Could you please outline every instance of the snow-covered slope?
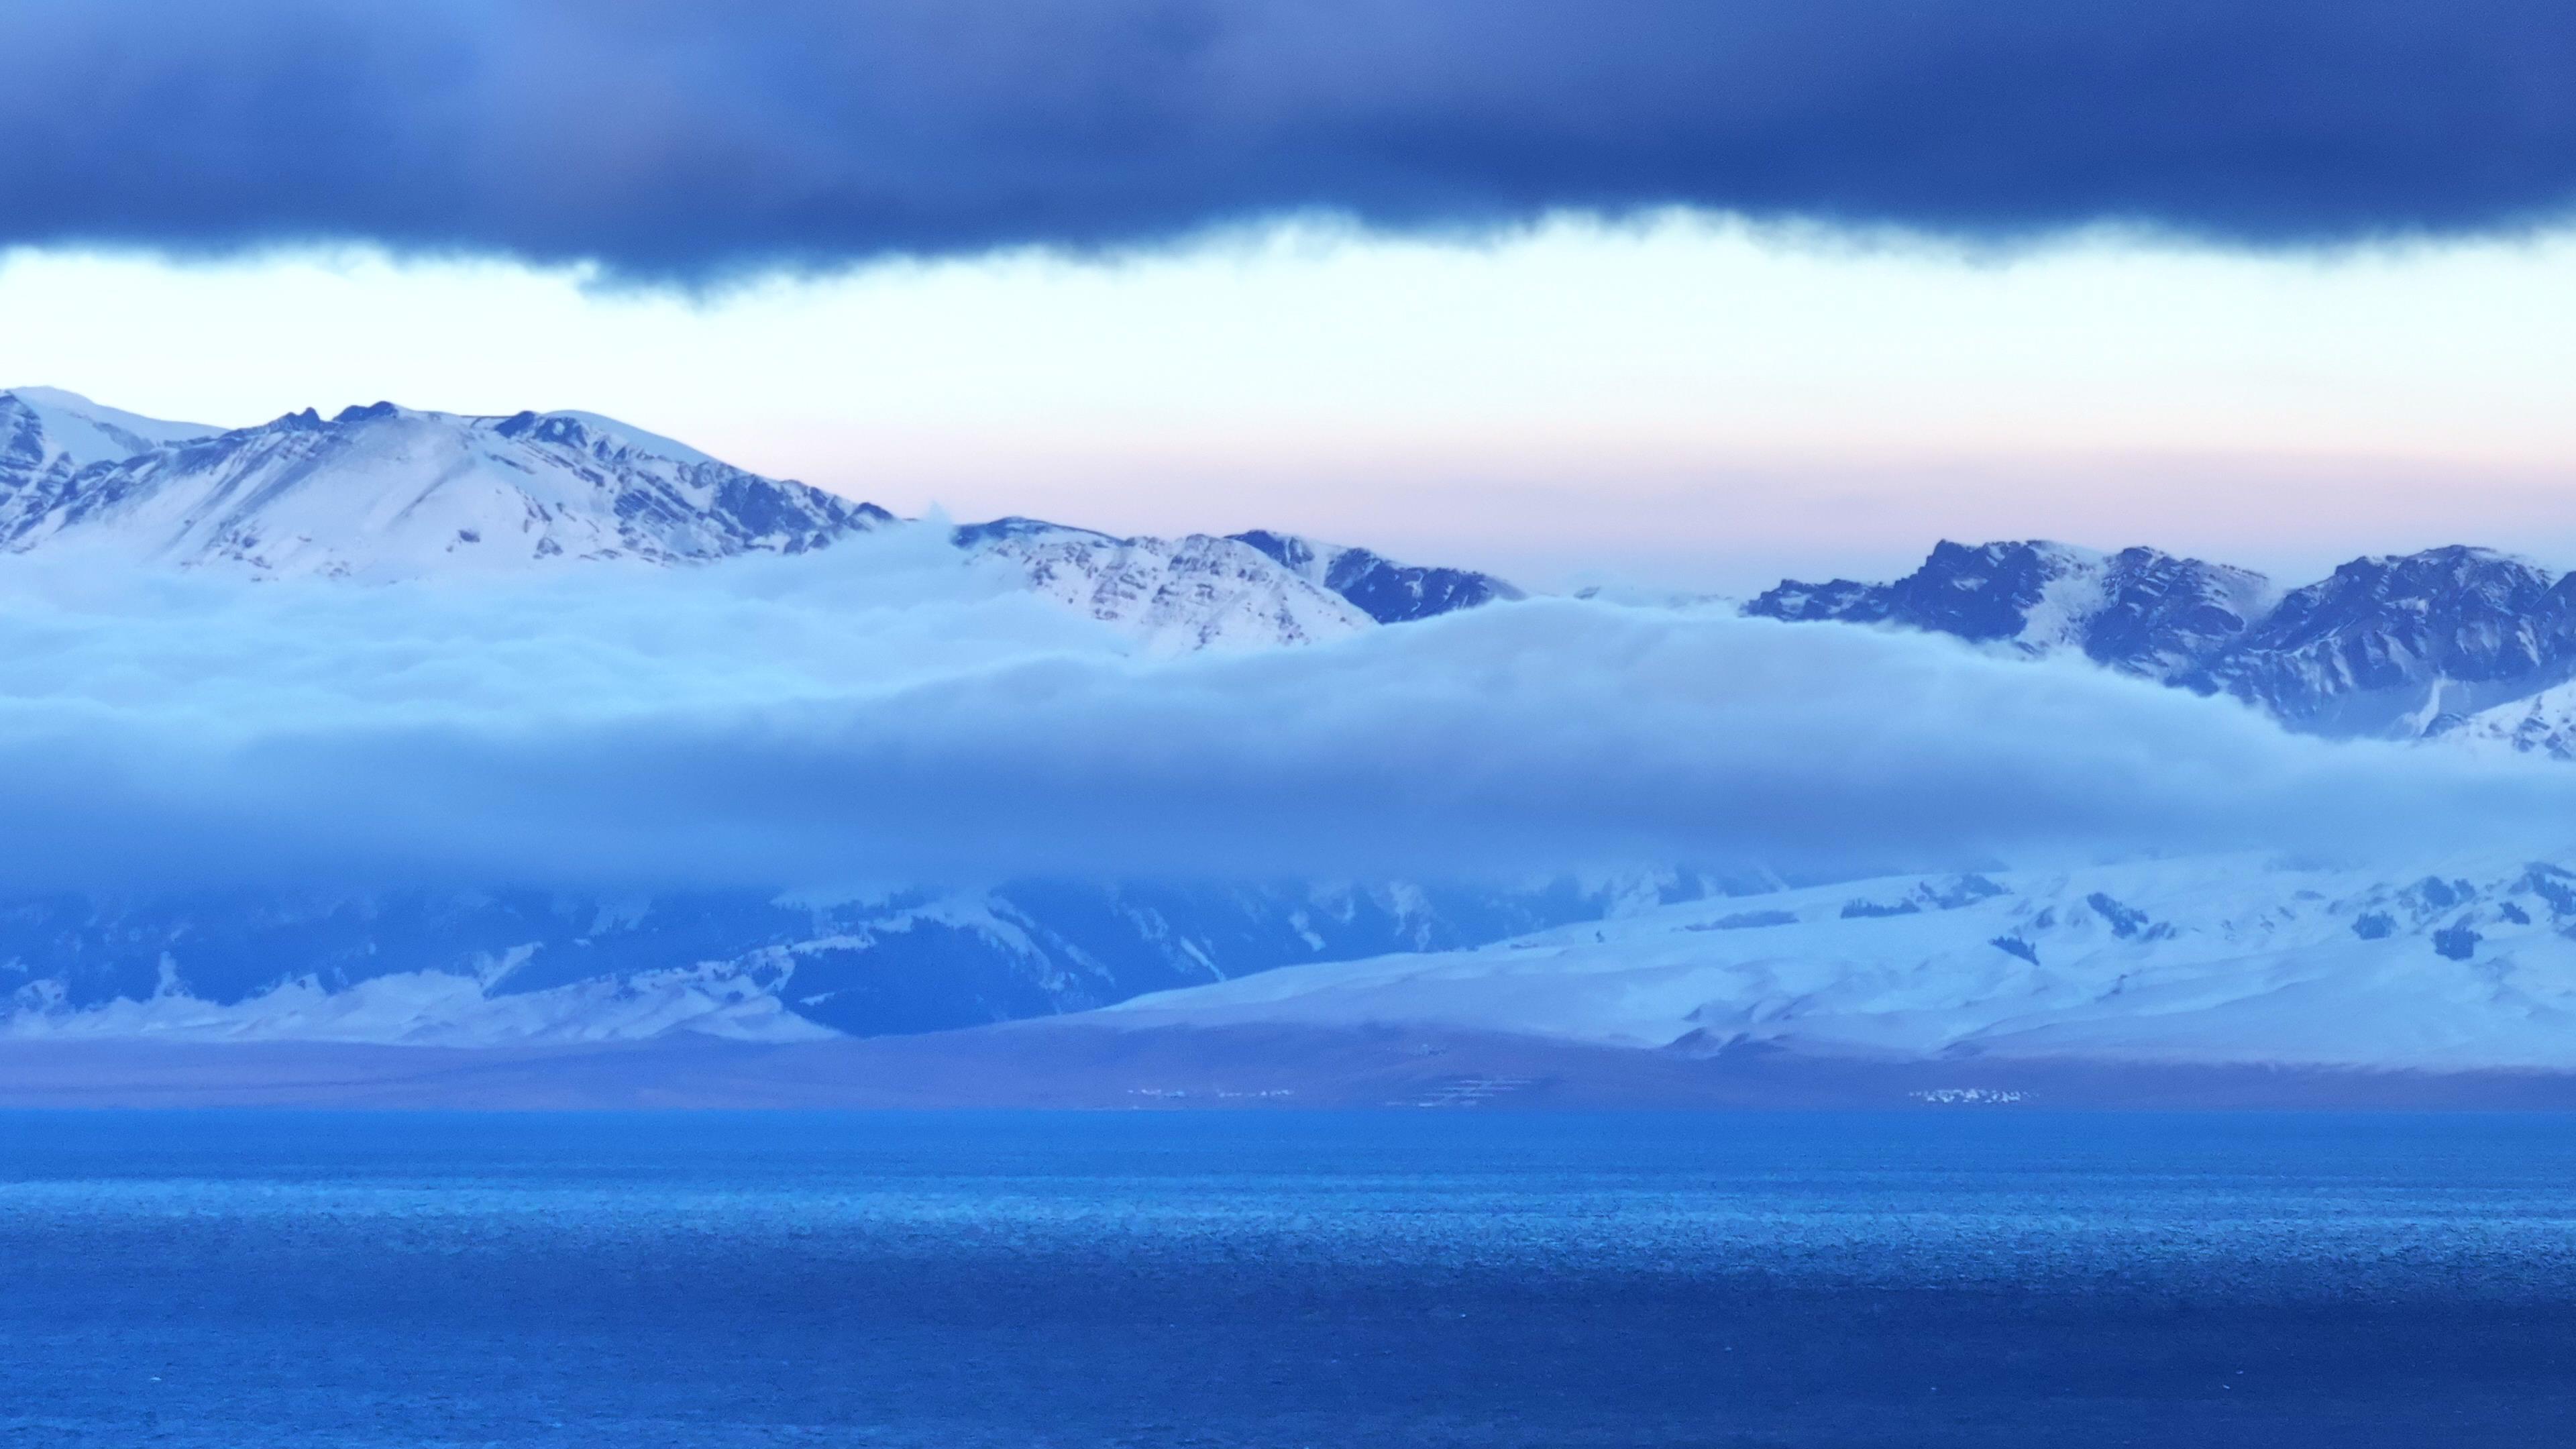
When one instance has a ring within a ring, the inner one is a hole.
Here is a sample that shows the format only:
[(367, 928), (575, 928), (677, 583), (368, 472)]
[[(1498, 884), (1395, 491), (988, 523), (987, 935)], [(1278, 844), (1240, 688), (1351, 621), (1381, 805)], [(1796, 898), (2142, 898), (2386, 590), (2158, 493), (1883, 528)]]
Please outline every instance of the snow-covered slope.
[(1138, 636), (1158, 651), (1309, 645), (1373, 628), (1375, 621), (1357, 605), (1332, 590), (1296, 574), (1262, 551), (1235, 539), (1194, 534), (1178, 538), (1122, 538), (1020, 517), (958, 528), (954, 539), (979, 567), (1003, 572), (1065, 606)]
[(376, 404), (324, 419), (311, 411), (90, 466), (22, 490), (0, 518), (0, 545), (16, 551), (69, 546), (171, 566), (233, 570), (252, 576), (411, 577), (456, 570), (512, 570), (553, 558), (695, 561), (755, 552), (796, 553), (892, 520), (884, 511), (798, 484), (760, 478), (648, 433), (575, 413), (466, 417)]
[(118, 461), (153, 448), (209, 436), (221, 430), (206, 426), (153, 419), (111, 408), (58, 388), (24, 387), (0, 391), (0, 495), (15, 493), (41, 481), (58, 480), (88, 466)]
[[(558, 560), (703, 561), (750, 553), (799, 553), (895, 520), (884, 510), (732, 467), (693, 448), (599, 414), (569, 411), (480, 417), (417, 411), (382, 402), (324, 418), (310, 410), (234, 432), (143, 418), (47, 388), (0, 393), (0, 552), (58, 551), (257, 578), (301, 575), (376, 580), (518, 570)], [(1305, 644), (1520, 595), (1504, 581), (1468, 571), (1400, 565), (1373, 553), (1264, 532), (1222, 537), (1122, 538), (1033, 520), (1008, 519), (954, 531), (970, 562), (1163, 650)]]
[(2430, 739), (2473, 753), (2535, 754), (2561, 761), (2576, 762), (2576, 683), (2558, 685), (2530, 696), (2467, 714), (2439, 716), (2428, 729)]
[(1257, 530), (1229, 536), (1256, 549), (1300, 577), (1342, 596), (1380, 623), (1401, 623), (1524, 596), (1518, 588), (1492, 575), (1460, 569), (1406, 565), (1364, 548), (1328, 544), (1267, 530)]
[[(2492, 550), (2454, 546), (2350, 561), (2322, 580), (2277, 595), (2260, 575), (2140, 548), (2106, 556), (2050, 542), (1995, 543), (1973, 548), (1945, 541), (1915, 573), (1889, 584), (1786, 582), (1757, 598), (1745, 612), (1784, 620), (1884, 624), (1934, 631), (2033, 656), (2074, 650), (2101, 664), (2203, 693), (2227, 694), (2257, 706), (2293, 729), (2332, 736), (2472, 738), (2454, 728), (2469, 717), (2517, 704), (2576, 678), (2576, 579)], [(2540, 741), (2547, 729), (2521, 730), (2520, 716), (2504, 737)]]
[(2303, 728), (2331, 735), (2421, 736), (2442, 716), (2471, 714), (2563, 682), (2576, 667), (2576, 601), (2564, 579), (2529, 561), (2482, 548), (2444, 547), (2409, 555), (2362, 558), (2343, 564), (2327, 579), (2292, 591), (2227, 646), (2175, 681), (2189, 687), (2233, 694)]
[(1891, 624), (1946, 634), (2036, 657), (2073, 652), (2122, 671), (2167, 680), (2242, 633), (2268, 600), (2269, 585), (2262, 575), (2140, 547), (2111, 554), (2045, 541), (1991, 543), (1973, 547), (1944, 541), (1915, 573), (1889, 584), (1784, 582), (1745, 606), (1748, 614), (1785, 620)]
[(1473, 950), (1304, 967), (1126, 1002), (1103, 1018), (1140, 1025), (1275, 1022), (1321, 1025), (1411, 1023), (1696, 1051), (1756, 1044), (1822, 1054), (1992, 1056), (2411, 1067), (2576, 1067), (2576, 873), (2550, 864), (2499, 860), (2394, 874), (2228, 858), (2127, 865), (2072, 872), (1898, 878), (1674, 906), (1626, 919), (1560, 929)]
[(780, 899), (756, 892), (684, 893), (607, 900), (543, 891), (329, 893), (243, 892), (157, 898), (0, 897), (0, 1036), (95, 1039), (140, 1036), (468, 1045), (537, 1040), (616, 1040), (686, 1032), (761, 1039), (924, 1032), (1085, 1009), (1140, 993), (1299, 963), (1468, 945), (1567, 920), (1596, 918), (1715, 888), (1698, 877), (1656, 873), (1537, 884), (1519, 890), (1456, 890), (1397, 883), (1369, 886), (1169, 886), (1028, 882), (982, 890), (906, 890), (850, 898)]
[(420, 1046), (484, 1046), (538, 1042), (641, 1041), (681, 1033), (757, 1042), (827, 1039), (836, 1033), (790, 1011), (758, 976), (717, 966), (653, 971), (622, 979), (597, 979), (526, 993), (495, 993), (491, 981), (460, 973), (428, 971), (392, 973), (333, 988), (309, 974), (278, 983), (253, 998), (217, 1003), (180, 992), (112, 1001), (80, 1011), (46, 1010), (42, 1002), (0, 1014), (0, 1038), (51, 1040), (328, 1041)]

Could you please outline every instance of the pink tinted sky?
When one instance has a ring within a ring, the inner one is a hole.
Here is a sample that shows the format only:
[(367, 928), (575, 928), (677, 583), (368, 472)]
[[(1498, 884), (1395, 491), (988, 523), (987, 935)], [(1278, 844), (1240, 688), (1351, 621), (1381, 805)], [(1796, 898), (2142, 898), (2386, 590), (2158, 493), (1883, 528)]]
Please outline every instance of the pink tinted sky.
[(2273, 256), (2201, 250), (2106, 233), (2012, 255), (1752, 228), (1720, 218), (1679, 214), (1627, 228), (1564, 220), (1483, 244), (1389, 240), (1291, 224), (1106, 263), (1017, 254), (758, 283), (709, 296), (603, 290), (578, 276), (493, 263), (399, 263), (361, 251), (180, 264), (140, 257), (20, 251), (0, 263), (0, 384), (51, 383), (141, 412), (237, 426), (301, 407), (377, 400), (476, 413), (579, 406), (684, 439), (731, 461), (914, 510), (940, 505), (962, 518), (1017, 511), (1126, 532), (1280, 527), (1509, 571), (1543, 587), (1594, 581), (1741, 591), (1790, 574), (1901, 570), (1937, 538), (2056, 537), (2106, 548), (2146, 541), (2297, 575), (2355, 553), (2478, 541), (2576, 565), (2576, 236)]

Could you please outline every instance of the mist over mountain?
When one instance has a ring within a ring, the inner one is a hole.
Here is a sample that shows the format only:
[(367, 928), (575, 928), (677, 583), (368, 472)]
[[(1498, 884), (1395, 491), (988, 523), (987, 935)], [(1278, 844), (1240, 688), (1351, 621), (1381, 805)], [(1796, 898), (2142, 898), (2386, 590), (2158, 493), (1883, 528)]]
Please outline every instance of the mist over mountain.
[[(226, 431), (137, 417), (55, 390), (0, 392), (0, 801), (20, 827), (0, 844), (0, 1034), (476, 1044), (707, 1035), (765, 1041), (933, 1030), (1089, 1009), (1164, 991), (1134, 1022), (1419, 1020), (1696, 1049), (1991, 1051), (2008, 1041), (2111, 1053), (2531, 1063), (2547, 1053), (2475, 1047), (2492, 1012), (2557, 1014), (2576, 939), (2564, 893), (2576, 583), (2532, 563), (2469, 547), (2359, 560), (2303, 586), (2142, 547), (2108, 555), (2044, 541), (1942, 546), (1903, 580), (1783, 584), (1748, 604), (1639, 607), (1529, 596), (1502, 579), (1276, 532), (1126, 538), (1039, 519), (916, 523), (590, 413), (459, 416), (379, 404)], [(2384, 1023), (2443, 1021), (2461, 1047), (2288, 1032), (2276, 1004), (2312, 998)]]
[[(311, 409), (231, 432), (140, 418), (56, 389), (0, 391), (0, 549), (18, 553), (76, 551), (133, 562), (267, 579), (307, 576), (389, 581), (468, 573), (511, 573), (558, 560), (673, 564), (812, 551), (897, 522), (891, 512), (796, 482), (759, 477), (667, 438), (591, 413), (557, 412), (474, 418), (383, 404), (349, 407), (326, 419)], [(1520, 596), (1508, 583), (1466, 570), (1411, 568), (1371, 553), (1263, 531), (1235, 537), (1121, 538), (1036, 520), (1010, 519), (955, 530), (957, 548), (1067, 608), (1171, 648), (1299, 643)]]
[[(19, 656), (17, 698), (38, 713), (106, 677), (211, 671), (244, 686), (222, 715), (243, 730), (256, 698), (289, 725), (316, 725), (322, 701), (296, 692), (322, 640), (303, 619), (318, 605), (373, 641), (370, 656), (528, 651), (536, 642), (514, 611), (534, 610), (574, 653), (530, 668), (521, 698), (531, 718), (566, 700), (613, 719), (649, 707), (656, 681), (722, 699), (802, 659), (806, 689), (829, 687), (832, 620), (860, 630), (917, 609), (939, 632), (914, 646), (879, 630), (869, 667), (917, 681), (934, 653), (978, 667), (1025, 655), (1273, 648), (1343, 637), (1381, 622), (1343, 584), (1394, 620), (1518, 596), (1501, 581), (1273, 534), (1140, 540), (1022, 518), (956, 528), (931, 555), (904, 543), (867, 558), (868, 589), (835, 591), (849, 571), (697, 586), (637, 584), (656, 569), (807, 555), (901, 528), (886, 510), (731, 467), (682, 443), (590, 413), (466, 417), (377, 404), (232, 430), (146, 419), (54, 389), (0, 391), (0, 539), (32, 595), (95, 650)], [(1059, 881), (837, 887), (800, 896), (699, 885), (606, 895), (494, 883), (426, 887), (363, 872), (310, 887), (119, 878), (101, 866), (96, 882), (20, 899), (1, 928), (7, 1030), (422, 1041), (610, 1039), (685, 1031), (754, 1038), (943, 1027), (1099, 1004), (1142, 990), (1294, 961), (1482, 939), (1605, 908), (1631, 886), (1563, 881), (1497, 888)], [(298, 772), (255, 791), (299, 815), (326, 785), (310, 743)], [(620, 601), (650, 596), (668, 633), (620, 659)], [(493, 603), (450, 612), (404, 589), (461, 580)], [(28, 819), (103, 808), (99, 795), (76, 788), (35, 805)], [(753, 638), (677, 639), (698, 608)], [(374, 678), (393, 708), (423, 684), (406, 667)], [(257, 842), (234, 835), (238, 860), (277, 849), (281, 832), (252, 826)], [(1291, 568), (1282, 555), (1365, 562), (1342, 570)], [(180, 849), (200, 862), (225, 852), (208, 838)], [(1067, 616), (1045, 627), (1007, 596)], [(368, 662), (329, 671), (348, 688)], [(325, 600), (313, 586), (361, 589)]]

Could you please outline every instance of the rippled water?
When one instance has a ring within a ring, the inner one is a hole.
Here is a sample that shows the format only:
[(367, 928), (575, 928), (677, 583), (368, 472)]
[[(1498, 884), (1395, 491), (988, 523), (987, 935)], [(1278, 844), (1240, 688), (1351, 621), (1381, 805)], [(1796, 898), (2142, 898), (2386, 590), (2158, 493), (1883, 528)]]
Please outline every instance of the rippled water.
[(1457, 1114), (726, 1115), (0, 1114), (0, 1445), (923, 1445), (2019, 1445), (2552, 1444), (2576, 1425), (2576, 1121), (2560, 1117), (2054, 1116), (1995, 1109), (1892, 1115), (1521, 1116)]

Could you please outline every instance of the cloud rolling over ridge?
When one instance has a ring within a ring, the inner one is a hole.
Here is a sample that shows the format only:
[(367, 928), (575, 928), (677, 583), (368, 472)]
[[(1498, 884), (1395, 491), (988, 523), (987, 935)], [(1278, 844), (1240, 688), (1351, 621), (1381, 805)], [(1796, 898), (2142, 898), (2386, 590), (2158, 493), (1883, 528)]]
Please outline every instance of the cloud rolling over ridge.
[(159, 0), (30, 0), (0, 12), (13, 80), (0, 94), (0, 153), (9, 157), (0, 244), (133, 244), (185, 252), (322, 238), (600, 264), (623, 276), (697, 279), (749, 268), (1024, 245), (1125, 247), (1261, 215), (1321, 209), (1396, 228), (1480, 228), (1569, 209), (1616, 215), (1677, 204), (1993, 238), (2113, 220), (2266, 245), (2507, 228), (2564, 213), (2576, 181), (2576, 16), (2538, 0), (2275, 0), (2262, 4), (2076, 0), (1028, 0), (1002, 7), (808, 1), (750, 7), (695, 0), (450, 0), (440, 4), (257, 0), (214, 8)]
[(804, 560), (465, 587), (113, 582), (21, 569), (0, 577), (0, 647), (13, 662), (0, 705), (0, 868), (23, 888), (142, 889), (292, 882), (801, 887), (1027, 876), (1466, 879), (1635, 863), (1953, 866), (2138, 851), (2261, 848), (2395, 852), (2560, 845), (2576, 781), (2545, 765), (2293, 738), (2242, 709), (2068, 665), (2003, 662), (1935, 638), (1563, 601), (1496, 607), (1308, 649), (1161, 660), (953, 567), (925, 528)]

